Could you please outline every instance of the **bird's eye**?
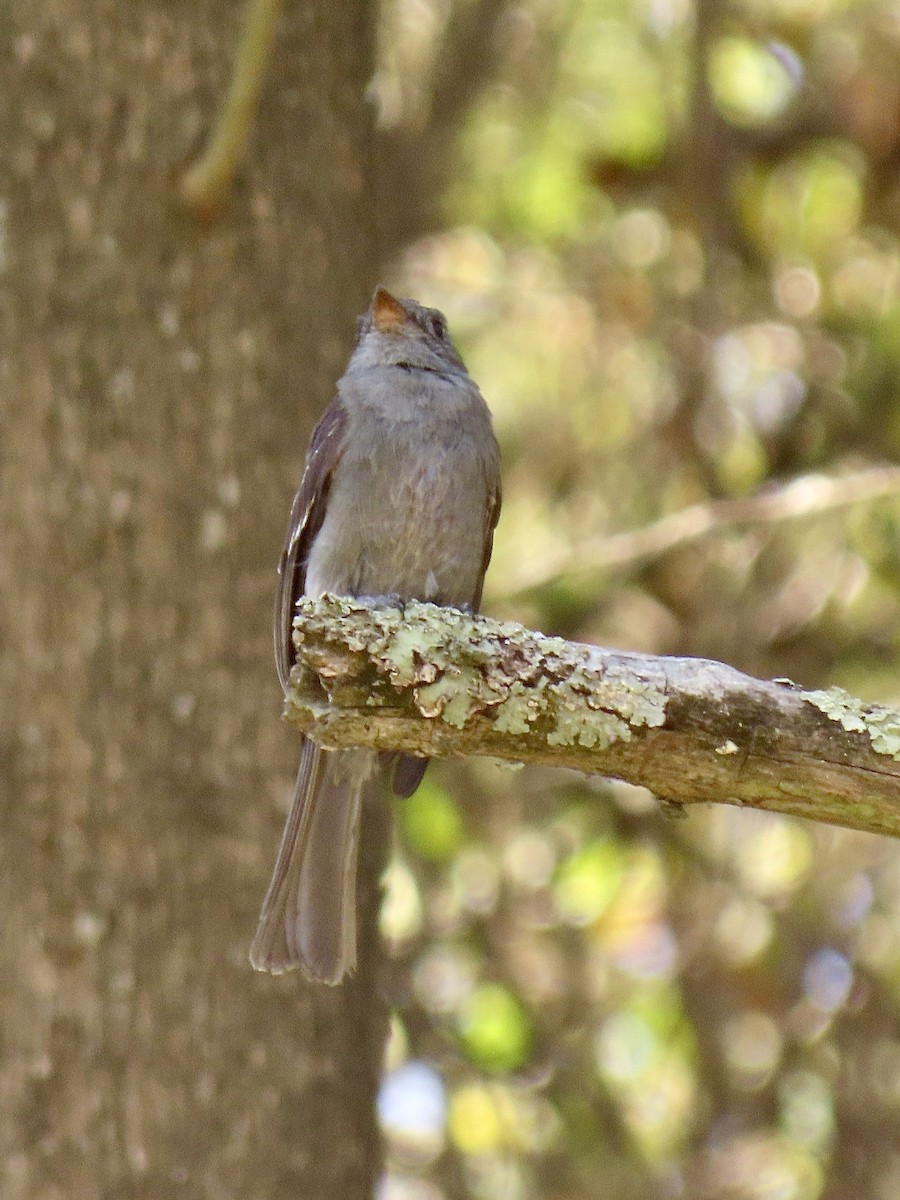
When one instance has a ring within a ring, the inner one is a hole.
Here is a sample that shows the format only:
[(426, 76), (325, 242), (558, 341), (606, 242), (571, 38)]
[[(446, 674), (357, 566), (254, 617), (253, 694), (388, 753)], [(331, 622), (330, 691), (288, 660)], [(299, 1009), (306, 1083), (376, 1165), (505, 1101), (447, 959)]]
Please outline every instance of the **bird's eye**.
[(446, 322), (441, 314), (435, 312), (430, 319), (431, 331), (437, 337), (441, 339), (445, 338), (447, 331)]

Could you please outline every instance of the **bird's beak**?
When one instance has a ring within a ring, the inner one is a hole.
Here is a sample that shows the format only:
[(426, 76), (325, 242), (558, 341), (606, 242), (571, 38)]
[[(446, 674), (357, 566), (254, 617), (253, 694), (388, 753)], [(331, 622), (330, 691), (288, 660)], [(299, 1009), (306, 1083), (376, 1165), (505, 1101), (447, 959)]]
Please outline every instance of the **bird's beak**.
[(390, 293), (386, 289), (379, 285), (376, 289), (370, 305), (370, 311), (374, 328), (380, 332), (395, 332), (409, 321), (409, 316), (401, 303)]

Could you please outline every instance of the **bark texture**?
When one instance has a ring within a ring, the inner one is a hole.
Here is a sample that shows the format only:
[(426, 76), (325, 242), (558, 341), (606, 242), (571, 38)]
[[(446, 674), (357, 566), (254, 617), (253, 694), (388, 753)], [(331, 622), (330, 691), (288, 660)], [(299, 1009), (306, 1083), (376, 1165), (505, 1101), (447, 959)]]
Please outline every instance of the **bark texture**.
[(329, 398), (374, 280), (370, 113), (363, 96), (372, 68), (372, 6), (291, 4), (279, 25), (252, 150), (229, 206), (214, 225), (202, 229), (180, 214), (171, 180), (200, 145), (228, 83), (243, 10), (230, 2), (15, 0), (4, 8), (0, 80), (0, 202), (2, 438), (0, 445), (0, 901), (4, 914), (0, 982), (4, 1054), (0, 1068), (0, 1193), (6, 1198), (90, 1197), (368, 1197), (380, 1157), (372, 1104), (386, 1019), (374, 996), (376, 884), (384, 846), (384, 822), (376, 812), (365, 835), (361, 969), (352, 986), (334, 990), (256, 975), (246, 959), (296, 767), (297, 741), (280, 728), (270, 629), (275, 564), (312, 422)]
[(287, 715), (315, 739), (332, 748), (361, 746), (433, 756), (471, 754), (564, 767), (615, 777), (650, 788), (663, 800), (678, 805), (707, 801), (751, 806), (872, 832), (900, 836), (900, 711), (865, 704), (838, 689), (806, 691), (790, 681), (760, 681), (715, 661), (619, 653), (548, 637), (516, 625), (418, 603), (400, 609), (376, 608), (355, 599), (326, 597), (299, 603), (295, 632), (299, 661), (293, 675)]

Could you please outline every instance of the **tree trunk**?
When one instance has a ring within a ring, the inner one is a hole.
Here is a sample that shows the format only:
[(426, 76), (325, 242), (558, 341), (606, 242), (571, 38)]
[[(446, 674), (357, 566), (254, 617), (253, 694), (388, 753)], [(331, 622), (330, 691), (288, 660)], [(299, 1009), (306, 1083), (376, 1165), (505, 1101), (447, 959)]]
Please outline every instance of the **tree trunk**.
[(372, 70), (373, 13), (369, 5), (292, 4), (281, 21), (250, 159), (229, 210), (205, 230), (177, 213), (171, 179), (177, 164), (196, 150), (223, 94), (240, 28), (241, 6), (216, 0), (187, 3), (14, 0), (5, 12), (0, 91), (0, 229), (2, 361), (0, 472), (0, 757), (0, 883), (5, 923), (0, 978), (4, 1054), (0, 1070), (0, 1193), (9, 1200), (25, 1197), (365, 1197), (380, 1166), (373, 1105), (386, 1017), (376, 995), (375, 885), (385, 844), (384, 814), (370, 814), (362, 867), (365, 917), (360, 972), (351, 985), (333, 990), (254, 974), (246, 958), (292, 783), (298, 740), (282, 724), (269, 633), (274, 567), (310, 428), (341, 369), (374, 275), (370, 165), (372, 131), (363, 93)]

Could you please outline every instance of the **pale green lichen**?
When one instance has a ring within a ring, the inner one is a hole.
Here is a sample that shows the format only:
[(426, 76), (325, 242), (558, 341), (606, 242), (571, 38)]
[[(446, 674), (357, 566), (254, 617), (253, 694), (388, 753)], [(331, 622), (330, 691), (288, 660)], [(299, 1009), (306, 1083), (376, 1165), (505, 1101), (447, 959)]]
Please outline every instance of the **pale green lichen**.
[(471, 693), (471, 673), (462, 670), (446, 673), (434, 682), (416, 689), (416, 699), (419, 710), (426, 717), (440, 717), (448, 723), (462, 729), (475, 706)]
[(812, 704), (847, 731), (867, 733), (873, 750), (900, 762), (900, 711), (883, 706), (868, 706), (837, 686), (826, 690), (806, 691), (801, 693), (802, 699)]
[(406, 626), (390, 631), (390, 637), (381, 637), (376, 644), (368, 646), (373, 657), (382, 660), (389, 660), (390, 676), (394, 682), (401, 686), (411, 683), (415, 680), (415, 664), (417, 656), (422, 656), (425, 652), (424, 640), (422, 636), (422, 630), (417, 626)]
[(870, 710), (867, 716), (867, 724), (873, 748), (878, 752), (889, 756), (896, 760), (900, 760), (900, 714), (896, 710), (883, 707), (877, 707)]
[(621, 740), (630, 740), (632, 733), (629, 723), (609, 712), (592, 712), (588, 714), (574, 704), (564, 704), (558, 709), (555, 728), (546, 736), (547, 743), (554, 746), (573, 745), (578, 744), (587, 748), (606, 749), (615, 742)]
[(616, 712), (633, 727), (660, 727), (665, 723), (667, 698), (664, 688), (617, 663), (606, 666), (600, 687), (594, 686), (595, 695), (598, 691), (604, 699), (603, 707), (611, 709)]
[[(514, 622), (502, 623), (425, 603), (409, 602), (401, 609), (378, 607), (367, 601), (344, 597), (328, 596), (300, 601), (296, 637), (302, 642), (304, 627), (312, 637), (321, 630), (327, 637), (333, 620), (340, 621), (340, 638), (352, 653), (364, 652), (397, 688), (413, 687), (418, 710), (428, 718), (439, 718), (460, 729), (474, 713), (489, 713), (497, 733), (526, 736), (538, 721), (550, 721), (547, 744), (606, 748), (615, 741), (631, 738), (632, 728), (660, 726), (665, 722), (666, 695), (664, 689), (616, 663), (601, 670), (585, 658), (585, 651), (557, 638), (542, 637)], [(519, 650), (512, 668), (498, 646)], [(520, 664), (531, 665), (531, 678), (515, 678)]]
[(660, 727), (665, 721), (666, 694), (662, 689), (617, 666), (608, 667), (601, 678), (580, 663), (575, 666), (569, 679), (553, 690), (559, 692), (556, 726), (547, 739), (550, 745), (580, 744), (587, 747), (605, 749), (617, 740), (629, 740), (635, 727)]
[[(551, 639), (555, 644), (554, 656), (543, 655), (559, 673), (559, 680), (541, 678), (530, 684), (517, 683), (510, 690), (510, 697), (500, 708), (498, 732), (527, 733), (531, 723), (545, 713), (553, 717), (553, 728), (545, 735), (548, 745), (558, 746), (571, 745), (605, 749), (616, 741), (629, 740), (635, 727), (662, 725), (665, 719), (665, 695), (660, 689), (619, 669), (611, 669), (601, 676), (558, 639)], [(541, 641), (539, 649), (542, 654), (546, 647)]]
[(805, 691), (801, 693), (801, 698), (817, 707), (830, 718), (838, 722), (845, 730), (861, 732), (866, 730), (864, 715), (865, 707), (861, 701), (837, 686), (826, 690)]
[(528, 734), (533, 720), (538, 714), (538, 706), (532, 689), (528, 688), (519, 681), (515, 681), (509, 686), (507, 698), (494, 708), (494, 727), (497, 732), (514, 736)]

